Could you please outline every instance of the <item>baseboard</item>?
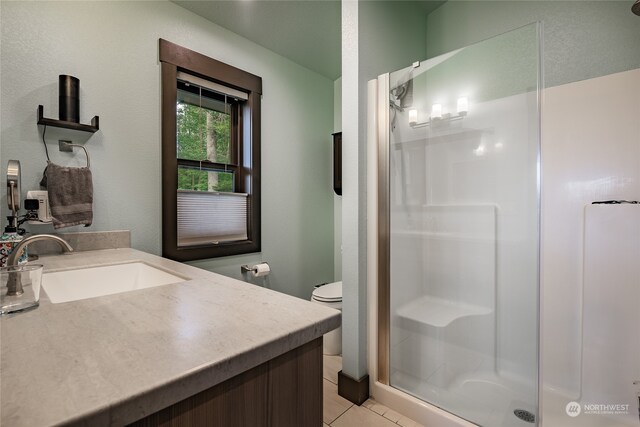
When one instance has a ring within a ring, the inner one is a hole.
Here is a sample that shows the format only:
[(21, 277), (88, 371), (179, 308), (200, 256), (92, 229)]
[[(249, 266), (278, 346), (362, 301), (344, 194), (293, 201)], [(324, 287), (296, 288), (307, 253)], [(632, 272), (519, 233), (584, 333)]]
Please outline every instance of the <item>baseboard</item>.
[(357, 405), (360, 405), (366, 401), (369, 397), (369, 375), (366, 375), (360, 379), (356, 380), (340, 371), (338, 373), (338, 394), (348, 400)]

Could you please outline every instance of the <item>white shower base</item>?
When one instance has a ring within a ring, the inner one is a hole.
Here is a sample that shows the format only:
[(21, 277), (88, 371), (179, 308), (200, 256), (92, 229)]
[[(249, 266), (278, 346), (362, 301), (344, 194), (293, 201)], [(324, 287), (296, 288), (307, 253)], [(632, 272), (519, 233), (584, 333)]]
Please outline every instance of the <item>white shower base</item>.
[[(640, 426), (636, 408), (630, 408), (630, 414), (626, 416), (607, 416), (583, 413), (575, 417), (569, 417), (566, 413), (566, 405), (574, 399), (552, 391), (545, 391), (542, 406), (542, 414), (537, 424), (527, 423), (516, 418), (513, 414), (514, 409), (525, 409), (533, 412), (533, 408), (522, 400), (522, 395), (510, 388), (511, 382), (494, 374), (481, 375), (462, 380), (447, 390), (438, 390), (426, 383), (399, 373), (394, 373), (391, 380), (397, 384), (396, 388), (375, 382), (372, 386), (373, 397), (381, 403), (404, 413), (422, 424), (443, 427), (471, 427), (477, 425), (492, 427), (530, 427), (534, 425), (541, 427), (636, 427)], [(452, 403), (452, 399), (465, 399), (466, 408), (462, 410), (456, 406), (455, 410), (460, 416), (475, 420), (471, 423), (436, 406), (425, 402), (421, 396), (417, 397), (408, 393), (408, 389), (418, 390), (426, 395), (439, 399), (443, 408)]]
[(451, 411), (463, 418), (483, 426), (510, 427), (529, 427), (533, 425), (518, 418), (513, 414), (515, 410), (520, 409), (536, 414), (534, 403), (526, 401), (531, 399), (531, 392), (527, 393), (526, 387), (519, 383), (499, 376), (491, 372), (477, 372), (470, 376), (458, 378), (446, 388), (438, 387), (426, 381), (415, 378), (401, 372), (396, 372), (391, 374), (391, 382), (395, 387), (420, 399), (430, 402), (443, 409)]

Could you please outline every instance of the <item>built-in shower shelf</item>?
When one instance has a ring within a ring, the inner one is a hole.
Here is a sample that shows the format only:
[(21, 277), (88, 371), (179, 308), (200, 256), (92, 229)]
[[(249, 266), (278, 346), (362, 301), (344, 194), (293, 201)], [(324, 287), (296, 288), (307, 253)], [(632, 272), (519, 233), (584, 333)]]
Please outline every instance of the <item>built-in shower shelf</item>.
[(414, 237), (424, 239), (423, 238), (445, 240), (451, 240), (469, 242), (495, 242), (495, 236), (491, 235), (467, 234), (451, 232), (438, 232), (419, 230), (391, 230), (391, 237)]
[(417, 132), (414, 131), (414, 134), (419, 135), (419, 138), (410, 140), (392, 143), (392, 146), (397, 149), (416, 147), (427, 145), (446, 143), (461, 143), (478, 140), (486, 133), (490, 133), (492, 132), (484, 129), (454, 128), (446, 130), (439, 130), (435, 132), (431, 131), (426, 135), (423, 134), (424, 130)]
[(401, 319), (421, 325), (426, 325), (434, 327), (445, 327), (455, 320), (465, 317), (472, 316), (478, 316), (491, 314), (493, 310), (491, 308), (426, 296), (423, 296), (401, 307), (397, 310), (396, 315)]

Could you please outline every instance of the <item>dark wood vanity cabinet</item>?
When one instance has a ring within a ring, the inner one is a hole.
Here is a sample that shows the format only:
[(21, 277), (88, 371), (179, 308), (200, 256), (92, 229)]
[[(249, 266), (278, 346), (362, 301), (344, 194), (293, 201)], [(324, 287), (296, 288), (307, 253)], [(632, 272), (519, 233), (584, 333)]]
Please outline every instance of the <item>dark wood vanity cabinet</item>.
[(342, 195), (342, 132), (338, 132), (333, 134), (333, 184), (334, 190), (337, 195)]
[(189, 426), (226, 427), (321, 427), (323, 422), (322, 355), (322, 336), (312, 341), (171, 406), (129, 425), (139, 427), (185, 427)]

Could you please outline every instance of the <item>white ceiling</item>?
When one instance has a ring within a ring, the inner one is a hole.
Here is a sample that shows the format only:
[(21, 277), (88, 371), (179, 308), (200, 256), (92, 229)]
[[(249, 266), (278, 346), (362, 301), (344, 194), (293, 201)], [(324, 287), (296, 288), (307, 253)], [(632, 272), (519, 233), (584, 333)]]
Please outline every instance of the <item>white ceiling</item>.
[[(341, 76), (341, 4), (338, 0), (187, 0), (170, 0), (173, 2), (217, 24), (330, 79), (334, 80)], [(430, 0), (414, 0), (414, 4), (420, 3), (424, 12), (426, 25), (426, 15), (445, 2)], [(387, 2), (391, 8), (397, 0), (373, 0)]]

